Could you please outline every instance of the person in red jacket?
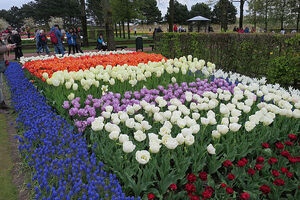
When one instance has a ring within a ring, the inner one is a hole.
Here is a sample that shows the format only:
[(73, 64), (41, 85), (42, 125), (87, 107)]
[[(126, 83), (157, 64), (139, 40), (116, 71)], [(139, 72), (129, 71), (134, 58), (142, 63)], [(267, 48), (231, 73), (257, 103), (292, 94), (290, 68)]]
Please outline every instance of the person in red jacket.
[(173, 31), (176, 32), (177, 32), (177, 26), (178, 25), (174, 24)]

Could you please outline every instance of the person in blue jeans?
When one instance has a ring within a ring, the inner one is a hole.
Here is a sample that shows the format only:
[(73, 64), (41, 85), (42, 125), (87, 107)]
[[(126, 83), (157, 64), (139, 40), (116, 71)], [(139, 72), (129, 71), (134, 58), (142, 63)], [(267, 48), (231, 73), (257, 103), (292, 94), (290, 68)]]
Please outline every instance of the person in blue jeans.
[(74, 55), (75, 53), (76, 41), (76, 37), (77, 37), (75, 33), (74, 34), (72, 27), (71, 29), (70, 27), (69, 32), (66, 33), (68, 45), (68, 51), (69, 55), (71, 52), (71, 48), (73, 52)]
[(55, 49), (56, 54), (60, 54), (64, 55), (64, 50), (62, 42), (62, 39), (60, 39), (64, 36), (63, 35), (59, 29), (59, 26), (58, 25), (54, 25), (54, 27), (50, 30), (50, 34), (52, 32), (54, 32), (57, 39), (57, 43), (55, 44), (53, 44)]
[(50, 51), (47, 45), (47, 40), (48, 40), (44, 32), (44, 30), (40, 30), (40, 33), (38, 38), (39, 40), (40, 46), (38, 50), (38, 54), (43, 53), (41, 52), (46, 52), (49, 56), (50, 52)]

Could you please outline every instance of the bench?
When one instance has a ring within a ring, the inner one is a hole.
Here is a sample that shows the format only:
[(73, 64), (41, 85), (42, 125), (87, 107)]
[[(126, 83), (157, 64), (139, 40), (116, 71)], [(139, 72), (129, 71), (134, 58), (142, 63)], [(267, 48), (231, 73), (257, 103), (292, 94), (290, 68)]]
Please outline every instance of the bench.
[(128, 47), (126, 46), (116, 46), (116, 49), (122, 49), (122, 50)]
[(152, 51), (154, 51), (155, 45), (153, 44), (148, 45), (152, 48)]

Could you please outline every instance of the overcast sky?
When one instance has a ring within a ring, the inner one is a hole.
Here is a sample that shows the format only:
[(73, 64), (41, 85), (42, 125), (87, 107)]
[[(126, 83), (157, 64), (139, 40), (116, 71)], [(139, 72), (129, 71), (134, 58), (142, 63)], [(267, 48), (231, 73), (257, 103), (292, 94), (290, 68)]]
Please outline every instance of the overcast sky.
[[(21, 7), (25, 2), (26, 3), (30, 2), (32, 0), (0, 0), (0, 9), (6, 9), (6, 10), (13, 6)], [(156, 0), (158, 1), (158, 5), (159, 9), (162, 11), (163, 16), (166, 14), (169, 2), (169, 0)], [(189, 10), (191, 7), (191, 6), (197, 3), (203, 2), (207, 2), (207, 0), (179, 0), (177, 1), (183, 4), (186, 4)], [(238, 4), (239, 5), (238, 3), (234, 3), (234, 4), (237, 8), (239, 14)]]

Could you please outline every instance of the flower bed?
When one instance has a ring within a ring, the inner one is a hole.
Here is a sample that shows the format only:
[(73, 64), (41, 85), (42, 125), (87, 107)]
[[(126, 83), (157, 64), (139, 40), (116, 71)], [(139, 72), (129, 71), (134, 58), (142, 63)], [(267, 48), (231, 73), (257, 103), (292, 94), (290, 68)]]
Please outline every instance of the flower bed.
[[(266, 85), (266, 79), (254, 79), (234, 73), (226, 73), (216, 69), (214, 64), (189, 56), (176, 59), (160, 59), (154, 62), (135, 63), (139, 60), (121, 65), (116, 62), (106, 63), (108, 67), (100, 66), (92, 67), (84, 66), (85, 71), (72, 72), (68, 71), (56, 71), (51, 76), (47, 73), (25, 71), (39, 91), (43, 93), (48, 101), (75, 129), (83, 133), (79, 136), (86, 139), (87, 145), (91, 146), (98, 161), (104, 162), (103, 169), (116, 175), (119, 180), (126, 195), (150, 199), (200, 199), (225, 199), (229, 198), (246, 199), (273, 198), (277, 195), (281, 199), (298, 197), (298, 190), (295, 185), (299, 179), (299, 158), (296, 152), (299, 146), (300, 120), (300, 92), (291, 88), (287, 90), (277, 85)], [(278, 142), (286, 138), (288, 134), (294, 134), (293, 148), (288, 141), (284, 147), (288, 152), (279, 153), (284, 157), (278, 157), (279, 152), (268, 150), (261, 150), (261, 144), (267, 142), (271, 145), (281, 146)], [(276, 170), (285, 165), (289, 168), (291, 179), (279, 178), (272, 179), (268, 174), (271, 170)], [(261, 166), (262, 158), (275, 161), (272, 157), (279, 160), (278, 165)], [(271, 187), (270, 181), (282, 186), (281, 190)], [(248, 173), (256, 173), (253, 180), (249, 181)], [(268, 190), (266, 186), (272, 191), (268, 195), (260, 193)], [(127, 54), (112, 55), (121, 58)], [(65, 59), (70, 61), (74, 58), (61, 58), (59, 62)], [(88, 59), (83, 56), (75, 59), (80, 60)], [(194, 175), (199, 173), (199, 179)], [(31, 75), (38, 73), (38, 77)], [(46, 81), (42, 81), (41, 74)], [(231, 162), (238, 166), (233, 167)]]
[[(97, 162), (95, 154), (89, 150), (84, 137), (79, 133), (74, 132), (71, 126), (67, 124), (65, 120), (55, 113), (51, 107), (46, 104), (45, 98), (38, 93), (32, 84), (25, 78), (21, 67), (15, 63), (11, 63), (6, 73), (8, 84), (10, 88), (13, 108), (18, 112), (17, 124), (23, 134), (19, 136), (19, 149), (25, 162), (28, 164), (32, 171), (32, 180), (36, 199), (66, 199), (133, 199), (135, 198), (126, 197), (121, 188), (115, 176), (102, 170), (103, 166), (103, 162)], [(27, 187), (31, 187), (30, 183)]]
[(80, 70), (84, 71), (96, 66), (100, 65), (104, 67), (104, 70), (108, 65), (113, 66), (128, 64), (127, 65), (137, 66), (140, 63), (156, 62), (160, 61), (165, 58), (163, 56), (155, 54), (149, 54), (141, 52), (133, 52), (135, 53), (120, 54), (98, 55), (87, 56), (73, 57), (72, 56), (61, 58), (62, 59), (57, 58), (41, 60), (26, 62), (24, 66), (28, 71), (39, 78), (42, 78), (44, 73), (51, 79), (53, 73), (59, 71), (76, 72)]

